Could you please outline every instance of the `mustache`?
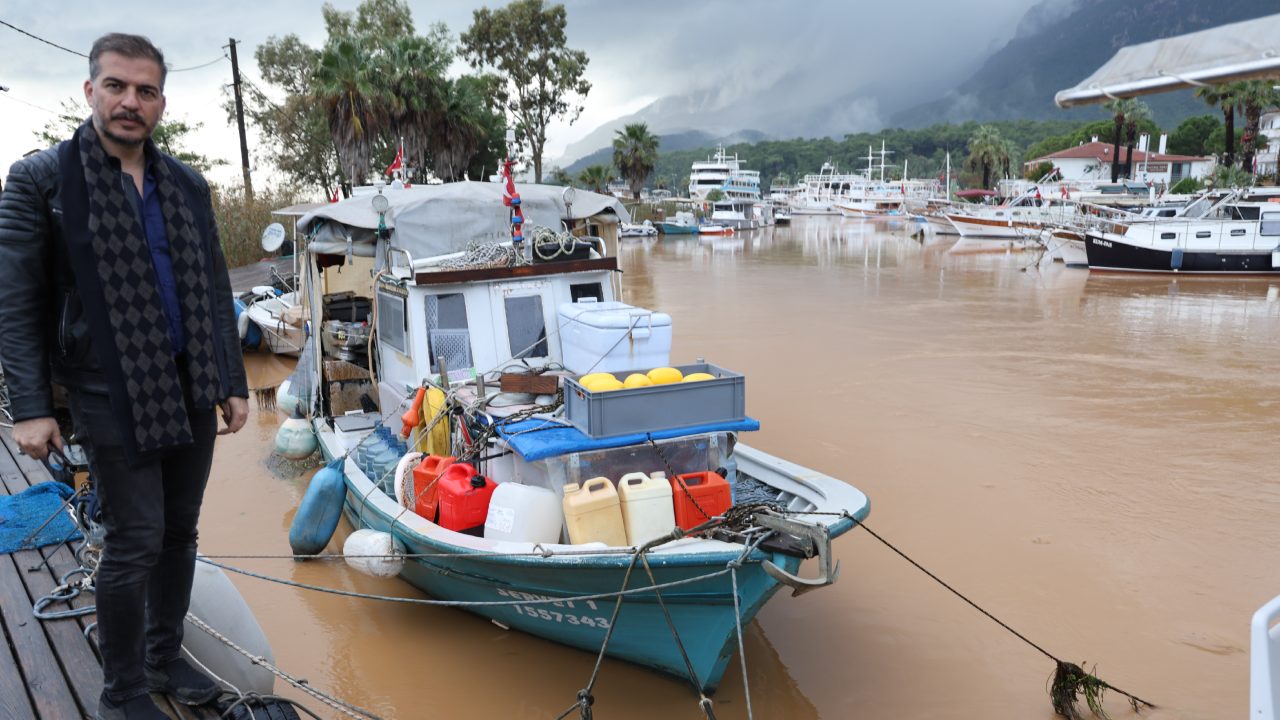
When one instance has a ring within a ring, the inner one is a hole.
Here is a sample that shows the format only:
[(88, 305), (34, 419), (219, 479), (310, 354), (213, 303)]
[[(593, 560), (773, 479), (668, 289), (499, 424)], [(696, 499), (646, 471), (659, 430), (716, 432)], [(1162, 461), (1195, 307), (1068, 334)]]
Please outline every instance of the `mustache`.
[(128, 111), (124, 111), (112, 115), (111, 120), (126, 120), (145, 125), (146, 123), (140, 114)]

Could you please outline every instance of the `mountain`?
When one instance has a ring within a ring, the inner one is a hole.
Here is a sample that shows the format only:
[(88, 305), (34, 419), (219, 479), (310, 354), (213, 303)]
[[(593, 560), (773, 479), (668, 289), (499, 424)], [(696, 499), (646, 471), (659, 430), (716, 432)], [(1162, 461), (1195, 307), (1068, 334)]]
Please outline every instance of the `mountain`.
[[(1110, 59), (1122, 47), (1280, 12), (1280, 0), (1094, 0), (1077, 0), (1073, 3), (1048, 0), (1032, 8), (1024, 17), (1014, 38), (997, 51), (972, 76), (936, 100), (922, 103), (891, 115), (891, 124), (900, 127), (920, 127), (939, 122), (980, 121), (1019, 119), (1099, 119), (1107, 114), (1096, 106), (1062, 110), (1052, 103), (1055, 92), (1077, 85)], [(1212, 112), (1190, 90), (1144, 97), (1157, 123), (1170, 128), (1186, 117)]]
[[(659, 149), (661, 153), (667, 153), (694, 150), (711, 147), (718, 145), (753, 144), (770, 138), (763, 133), (751, 130), (740, 131), (728, 135), (716, 136), (706, 132), (693, 130), (659, 135)], [(580, 158), (563, 169), (567, 172), (575, 176), (588, 166), (599, 164), (612, 165), (612, 148), (610, 139), (609, 145)]]

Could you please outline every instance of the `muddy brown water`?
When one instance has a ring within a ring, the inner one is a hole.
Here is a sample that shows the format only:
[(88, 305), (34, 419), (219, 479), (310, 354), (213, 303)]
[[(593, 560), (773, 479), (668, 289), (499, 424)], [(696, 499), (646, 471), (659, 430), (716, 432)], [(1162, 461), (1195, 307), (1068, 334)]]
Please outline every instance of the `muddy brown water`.
[[(793, 226), (745, 234), (740, 239), (624, 241), (620, 249), (626, 301), (673, 314), (675, 363), (702, 357), (748, 375), (748, 412), (762, 421), (762, 430), (744, 441), (853, 483), (871, 498), (870, 527), (1053, 654), (1094, 667), (1105, 680), (1161, 705), (1148, 718), (1231, 718), (1248, 714), (1248, 621), (1255, 608), (1280, 592), (1280, 495), (1273, 460), (1280, 452), (1280, 291), (1264, 280), (1102, 276), (1059, 266), (1035, 267), (1033, 253), (953, 253), (951, 238), (911, 238), (912, 228), (798, 217)], [(955, 598), (859, 529), (835, 543), (842, 570), (836, 585), (800, 598), (779, 593), (744, 634), (751, 699), (756, 718), (1052, 718), (1045, 690), (1053, 663)], [(553, 718), (568, 707), (591, 673), (594, 656), (499, 627), (466, 612), (348, 599), (233, 577), (271, 639), (281, 667), (385, 718)], [(288, 553), (287, 530), (306, 478), (280, 479), (265, 464), (280, 416), (256, 411), (244, 433), (220, 440), (201, 530), (201, 550), (207, 554)], [(623, 663), (606, 660), (595, 691), (597, 718), (701, 718), (687, 685)], [(403, 581), (366, 578), (333, 561), (245, 560), (229, 562), (294, 580), (366, 592), (422, 597)], [(715, 698), (718, 718), (746, 717), (742, 671), (735, 660)], [(251, 357), (252, 385), (270, 386), (287, 372), (287, 362)], [(1106, 706), (1115, 718), (1134, 717), (1122, 698), (1110, 694)]]

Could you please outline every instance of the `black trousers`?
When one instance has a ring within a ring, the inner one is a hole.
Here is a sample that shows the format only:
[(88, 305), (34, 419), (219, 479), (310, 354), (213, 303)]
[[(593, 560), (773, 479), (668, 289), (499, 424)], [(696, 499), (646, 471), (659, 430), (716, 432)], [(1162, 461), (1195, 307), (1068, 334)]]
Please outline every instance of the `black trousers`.
[(197, 523), (212, 460), (217, 421), (214, 411), (193, 411), (187, 392), (187, 409), (195, 441), (139, 468), (130, 468), (125, 460), (122, 437), (106, 396), (71, 389), (69, 396), (74, 422), (86, 451), (102, 511), (105, 534), (104, 548), (96, 580), (97, 630), (104, 675), (104, 692), (114, 703), (147, 693), (143, 662), (159, 665), (179, 657), (183, 634), (183, 620), (190, 604), (197, 540)]

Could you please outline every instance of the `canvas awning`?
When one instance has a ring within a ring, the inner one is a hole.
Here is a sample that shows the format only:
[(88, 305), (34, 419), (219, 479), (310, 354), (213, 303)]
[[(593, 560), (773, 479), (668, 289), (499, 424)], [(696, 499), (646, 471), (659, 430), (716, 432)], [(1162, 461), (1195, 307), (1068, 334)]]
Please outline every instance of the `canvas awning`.
[[(465, 250), (469, 243), (498, 240), (510, 237), (509, 209), (503, 205), (503, 184), (472, 181), (384, 190), (391, 206), (385, 215), (385, 224), (390, 233), (390, 246), (405, 250), (415, 259), (444, 255)], [(308, 235), (310, 252), (371, 254), (380, 217), (371, 204), (373, 193), (366, 193), (332, 204), (327, 204), (303, 216), (297, 227)], [(562, 220), (591, 219), (596, 222), (627, 222), (631, 218), (620, 201), (611, 196), (580, 190), (575, 190), (571, 209), (565, 204), (563, 187), (518, 183), (526, 227), (537, 225), (560, 231)]]
[(1245, 79), (1267, 77), (1280, 78), (1280, 14), (1276, 14), (1122, 48), (1104, 65), (1075, 87), (1057, 92), (1055, 102), (1060, 108), (1103, 102), (1114, 97), (1123, 98)]

